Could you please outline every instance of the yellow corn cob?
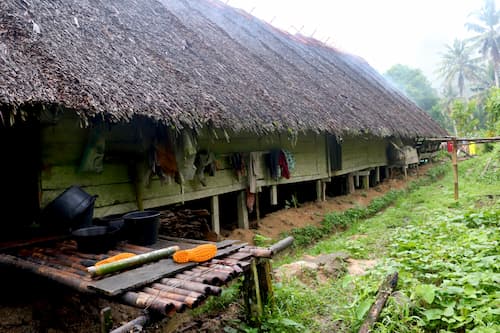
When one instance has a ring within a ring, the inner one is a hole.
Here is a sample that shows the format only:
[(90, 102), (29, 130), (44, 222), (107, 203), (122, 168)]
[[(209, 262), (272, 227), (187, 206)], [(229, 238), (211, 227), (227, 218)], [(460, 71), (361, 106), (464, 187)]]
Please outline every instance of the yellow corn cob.
[(177, 251), (173, 256), (173, 260), (178, 263), (185, 263), (190, 261), (197, 262), (203, 262), (212, 259), (216, 255), (217, 251), (217, 247), (213, 244), (204, 244), (196, 247), (192, 249), (184, 250)]
[(126, 253), (121, 253), (116, 255), (100, 261), (95, 264), (95, 266), (106, 264), (124, 259), (135, 256), (135, 254), (133, 253), (128, 253), (124, 252)]

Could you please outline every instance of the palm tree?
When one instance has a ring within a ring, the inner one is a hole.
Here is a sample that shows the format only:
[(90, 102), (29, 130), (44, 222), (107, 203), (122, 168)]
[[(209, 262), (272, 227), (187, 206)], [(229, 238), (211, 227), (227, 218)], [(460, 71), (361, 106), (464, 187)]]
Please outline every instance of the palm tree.
[(477, 23), (466, 23), (465, 26), (468, 30), (476, 33), (476, 36), (470, 38), (472, 45), (479, 48), (480, 52), (485, 59), (489, 59), (493, 63), (495, 83), (496, 87), (499, 87), (499, 80), (498, 73), (500, 62), (500, 13), (496, 9), (495, 0), (484, 0), (484, 6), (477, 12), (472, 14), (477, 19)]
[(465, 97), (464, 93), (466, 80), (471, 81), (477, 80), (481, 75), (482, 69), (477, 58), (471, 58), (474, 51), (465, 41), (455, 39), (452, 45), (446, 45), (446, 51), (442, 56), (442, 60), (438, 69), (438, 74), (445, 80), (445, 84), (450, 84), (456, 80), (460, 97)]

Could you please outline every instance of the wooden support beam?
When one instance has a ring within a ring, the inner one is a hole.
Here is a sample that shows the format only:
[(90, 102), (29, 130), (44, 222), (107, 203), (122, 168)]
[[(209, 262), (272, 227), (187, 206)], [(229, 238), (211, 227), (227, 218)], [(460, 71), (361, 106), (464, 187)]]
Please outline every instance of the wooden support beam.
[(360, 185), (360, 177), (358, 173), (356, 173), (355, 176), (355, 187), (359, 187)]
[(216, 233), (218, 235), (220, 235), (220, 228), (219, 207), (219, 200), (217, 195), (211, 197), (211, 225), (212, 231)]
[(270, 190), (271, 192), (270, 199), (271, 197), (271, 205), (276, 205), (278, 204), (278, 200), (277, 185), (272, 185)]
[(322, 202), (322, 184), (321, 180), (317, 180), (316, 183), (316, 201), (320, 202), (321, 200)]
[(258, 190), (255, 194), (255, 207), (256, 217), (257, 225), (261, 224), (260, 223), (260, 207), (259, 198), (259, 194)]
[(237, 202), (238, 220), (238, 227), (244, 229), (249, 229), (248, 210), (247, 211), (246, 200), (246, 191), (240, 191), (238, 194)]
[(380, 183), (380, 167), (377, 166), (375, 169), (375, 181), (377, 184)]
[(347, 176), (347, 194), (350, 194), (355, 192), (355, 186), (354, 177), (353, 173), (349, 173)]
[(455, 139), (453, 140), (452, 141), (452, 162), (454, 178), (454, 199), (457, 200), (459, 199), (459, 193), (458, 176), (458, 172), (457, 151), (457, 140)]
[(408, 166), (406, 165), (402, 168), (404, 173), (404, 177), (406, 181), (408, 174)]
[(367, 190), (368, 188), (369, 190), (369, 175), (365, 176), (362, 176), (362, 181), (363, 189)]
[(326, 186), (327, 186), (326, 182), (322, 181), (322, 201), (326, 201)]

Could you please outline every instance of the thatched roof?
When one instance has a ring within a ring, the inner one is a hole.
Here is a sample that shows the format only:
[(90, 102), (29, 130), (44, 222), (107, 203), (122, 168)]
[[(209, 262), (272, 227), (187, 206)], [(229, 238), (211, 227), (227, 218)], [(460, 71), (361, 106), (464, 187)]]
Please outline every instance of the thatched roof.
[(102, 116), (113, 122), (128, 121), (138, 116), (145, 116), (179, 128), (211, 126), (235, 131), (248, 130), (261, 134), (277, 130), (330, 132), (340, 135), (351, 133), (369, 133), (382, 136), (394, 135), (403, 137), (434, 136), (447, 134), (429, 116), (391, 86), (362, 59), (325, 46), (315, 40), (289, 35), (247, 14), (216, 1), (199, 0), (2, 0), (0, 4), (0, 105), (4, 109), (35, 105), (55, 105), (75, 110), (84, 118)]

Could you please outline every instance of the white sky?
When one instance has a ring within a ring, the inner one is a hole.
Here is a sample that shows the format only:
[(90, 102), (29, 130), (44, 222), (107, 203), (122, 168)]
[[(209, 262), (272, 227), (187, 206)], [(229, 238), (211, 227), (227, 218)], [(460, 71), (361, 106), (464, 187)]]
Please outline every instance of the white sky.
[[(421, 69), (431, 81), (436, 81), (435, 70), (440, 60), (440, 55), (444, 50), (444, 44), (451, 44), (455, 38), (463, 38), (468, 36), (464, 23), (473, 19), (467, 15), (482, 8), (483, 0), (221, 0), (232, 6), (244, 9), (256, 16), (280, 28), (293, 32), (302, 28), (301, 33), (309, 36), (314, 33), (315, 38), (324, 41), (329, 38), (327, 43), (360, 56), (367, 60), (374, 68), (383, 73), (393, 65), (398, 63)], [(497, 0), (497, 9), (500, 9), (500, 0)], [(433, 82), (436, 87), (439, 83)]]

